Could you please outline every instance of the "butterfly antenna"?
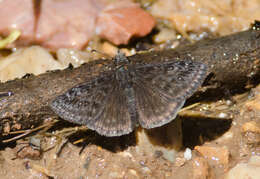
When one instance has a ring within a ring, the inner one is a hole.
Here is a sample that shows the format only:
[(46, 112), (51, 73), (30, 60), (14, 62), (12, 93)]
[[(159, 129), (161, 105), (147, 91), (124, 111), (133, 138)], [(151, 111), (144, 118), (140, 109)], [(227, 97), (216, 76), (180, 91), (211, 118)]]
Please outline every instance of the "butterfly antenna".
[(93, 49), (92, 48), (91, 53), (97, 53), (101, 55), (106, 58), (113, 58), (111, 56), (106, 53), (104, 53), (100, 51)]

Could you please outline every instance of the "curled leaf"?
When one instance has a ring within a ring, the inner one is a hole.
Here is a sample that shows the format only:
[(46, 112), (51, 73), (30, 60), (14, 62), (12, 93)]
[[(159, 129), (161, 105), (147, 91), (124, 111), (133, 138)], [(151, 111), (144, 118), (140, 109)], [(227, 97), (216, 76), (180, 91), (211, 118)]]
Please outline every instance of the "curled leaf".
[(0, 49), (2, 49), (6, 47), (8, 45), (12, 43), (18, 39), (21, 34), (21, 31), (20, 31), (16, 29), (14, 29), (7, 37), (1, 40), (0, 41)]

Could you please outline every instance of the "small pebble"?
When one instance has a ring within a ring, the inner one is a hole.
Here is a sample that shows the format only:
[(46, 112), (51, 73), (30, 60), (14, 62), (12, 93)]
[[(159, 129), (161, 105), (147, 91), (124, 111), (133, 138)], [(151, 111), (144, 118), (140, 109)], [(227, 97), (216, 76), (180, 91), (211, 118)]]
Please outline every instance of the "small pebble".
[(229, 116), (225, 113), (221, 112), (219, 115), (219, 118), (227, 118)]
[(190, 148), (186, 148), (184, 153), (184, 157), (186, 160), (190, 160), (192, 157), (192, 153)]
[(232, 101), (231, 100), (227, 100), (226, 103), (226, 104), (230, 106), (232, 103)]
[(229, 171), (225, 178), (228, 179), (259, 179), (260, 177), (260, 157), (258, 156), (252, 156), (248, 162), (246, 163), (242, 162), (238, 163), (235, 167), (230, 170)]

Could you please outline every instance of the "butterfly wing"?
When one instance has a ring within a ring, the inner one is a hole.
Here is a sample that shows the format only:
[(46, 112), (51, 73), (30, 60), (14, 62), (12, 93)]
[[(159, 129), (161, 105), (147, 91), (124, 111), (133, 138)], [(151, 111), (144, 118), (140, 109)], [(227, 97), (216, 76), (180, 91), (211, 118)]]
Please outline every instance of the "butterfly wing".
[(186, 99), (192, 95), (201, 84), (206, 76), (207, 69), (206, 65), (197, 62), (187, 61), (177, 61), (173, 62), (169, 62), (161, 64), (154, 64), (136, 65), (135, 70), (135, 77), (133, 81), (133, 86), (135, 93), (137, 104), (137, 109), (139, 117), (139, 122), (143, 128), (152, 128), (161, 126), (169, 122), (175, 118), (179, 109), (183, 106)]
[(118, 136), (129, 133), (133, 130), (136, 124), (135, 120), (131, 120), (131, 116), (129, 113), (127, 105), (127, 100), (123, 92), (113, 74), (112, 72), (110, 75), (102, 75), (88, 82), (79, 85), (72, 88), (62, 95), (57, 97), (51, 104), (51, 108), (62, 118), (73, 123), (86, 125), (89, 128), (98, 132), (99, 134), (107, 136)]

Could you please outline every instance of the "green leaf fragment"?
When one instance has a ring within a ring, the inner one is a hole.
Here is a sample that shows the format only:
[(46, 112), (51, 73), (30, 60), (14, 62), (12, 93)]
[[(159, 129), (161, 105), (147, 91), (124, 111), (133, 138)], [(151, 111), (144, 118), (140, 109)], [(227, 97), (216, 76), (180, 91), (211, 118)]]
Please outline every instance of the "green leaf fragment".
[(12, 43), (18, 39), (21, 34), (21, 31), (20, 31), (16, 29), (14, 30), (5, 38), (1, 40), (0, 41), (0, 49), (2, 49), (6, 47), (8, 45)]

